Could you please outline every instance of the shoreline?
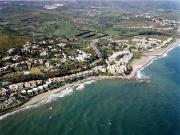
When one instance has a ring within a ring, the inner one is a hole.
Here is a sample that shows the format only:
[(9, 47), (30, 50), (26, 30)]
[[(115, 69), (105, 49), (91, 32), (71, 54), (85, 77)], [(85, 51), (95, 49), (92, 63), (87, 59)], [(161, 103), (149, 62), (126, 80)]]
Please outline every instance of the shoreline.
[(62, 95), (67, 89), (72, 88), (72, 90), (76, 87), (80, 86), (82, 84), (86, 85), (91, 83), (86, 83), (92, 81), (90, 82), (101, 80), (111, 80), (115, 79), (126, 80), (132, 80), (136, 81), (143, 78), (138, 77), (138, 73), (146, 67), (148, 66), (156, 59), (163, 57), (163, 55), (167, 53), (178, 46), (180, 43), (180, 39), (176, 39), (176, 41), (172, 43), (170, 43), (167, 47), (156, 50), (151, 52), (147, 52), (143, 54), (143, 56), (139, 59), (134, 60), (132, 63), (133, 71), (128, 75), (124, 77), (120, 76), (95, 76), (84, 79), (70, 84), (66, 84), (63, 86), (59, 88), (48, 91), (44, 93), (42, 93), (33, 97), (28, 101), (21, 106), (8, 112), (4, 114), (0, 115), (0, 120), (6, 117), (14, 114), (14, 113), (23, 111), (26, 109), (31, 108), (35, 105), (41, 105), (39, 104), (45, 100), (48, 100), (49, 97), (53, 95), (58, 94), (62, 92)]
[(136, 59), (136, 60), (132, 62), (133, 71), (130, 73), (131, 74), (127, 76), (128, 79), (135, 78), (137, 75), (137, 79), (141, 79), (142, 78), (138, 78), (138, 72), (139, 72), (148, 66), (155, 60), (162, 57), (170, 51), (175, 48), (180, 44), (180, 39), (176, 39), (176, 41), (169, 44), (167, 47), (159, 49), (160, 50), (155, 50), (151, 52), (145, 52), (141, 58), (140, 59)]

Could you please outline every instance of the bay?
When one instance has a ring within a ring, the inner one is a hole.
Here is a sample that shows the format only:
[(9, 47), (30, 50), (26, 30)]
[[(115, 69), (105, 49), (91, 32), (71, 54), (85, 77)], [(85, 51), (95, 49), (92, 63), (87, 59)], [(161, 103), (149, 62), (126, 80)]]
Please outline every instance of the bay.
[(0, 135), (180, 135), (180, 46), (168, 53), (168, 56), (157, 60), (152, 64), (145, 68), (141, 73), (151, 78), (151, 83), (138, 83), (133, 81), (111, 80), (105, 80), (97, 81), (85, 86), (81, 91), (77, 91), (69, 95), (46, 104), (42, 104), (41, 106), (25, 110), (23, 112), (19, 112), (0, 120)]

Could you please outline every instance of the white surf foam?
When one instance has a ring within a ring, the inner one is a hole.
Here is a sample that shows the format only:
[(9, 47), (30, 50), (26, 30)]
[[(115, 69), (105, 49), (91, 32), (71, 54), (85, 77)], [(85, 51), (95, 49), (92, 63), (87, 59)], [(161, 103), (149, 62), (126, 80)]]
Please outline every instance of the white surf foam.
[(136, 78), (139, 79), (141, 79), (145, 76), (143, 75), (141, 70), (138, 70), (136, 74)]
[(52, 119), (52, 116), (49, 116), (49, 119)]
[(153, 63), (155, 59), (152, 59), (152, 60), (138, 70), (136, 74), (136, 78), (139, 79), (150, 79), (150, 77), (146, 75), (145, 74), (143, 71), (144, 69)]
[[(27, 106), (27, 107), (14, 111), (1, 116), (0, 115), (0, 120), (1, 120), (7, 117), (15, 114), (16, 113), (24, 111), (28, 109), (35, 108), (39, 107), (40, 105), (49, 103), (53, 101), (57, 100), (57, 98), (62, 97), (69, 95), (73, 92), (73, 89), (72, 88), (68, 88), (58, 93), (54, 94), (53, 94), (47, 98), (43, 100), (36, 104)], [(53, 109), (51, 107), (48, 109)]]
[[(152, 63), (158, 59), (162, 58), (167, 57), (169, 52), (173, 50), (173, 49), (177, 47), (178, 46), (174, 47), (173, 47), (168, 50), (161, 56), (157, 57), (153, 59), (141, 68), (137, 71), (136, 76), (137, 79), (149, 79), (150, 77), (146, 75), (142, 72), (145, 68), (152, 64), (154, 64)], [(178, 45), (179, 47), (180, 45), (180, 44)]]
[[(0, 120), (1, 120), (9, 116), (13, 115), (18, 112), (24, 111), (28, 109), (35, 108), (39, 107), (40, 105), (49, 103), (55, 101), (59, 98), (64, 97), (70, 95), (74, 92), (74, 87), (72, 88), (67, 88), (64, 90), (58, 93), (53, 94), (48, 97), (47, 98), (43, 100), (38, 103), (31, 105), (28, 106), (24, 108), (8, 113), (4, 115), (0, 116)], [(80, 86), (76, 88), (76, 90), (80, 90), (84, 89), (86, 84), (90, 84), (96, 81), (93, 80), (92, 81), (88, 81), (83, 83), (79, 85)], [(52, 109), (51, 107), (48, 109)]]
[(38, 107), (36, 106), (40, 106), (37, 104), (35, 105), (30, 105), (24, 108), (17, 110), (14, 111), (3, 115), (1, 117), (0, 115), (0, 120), (2, 120), (7, 117), (10, 116), (11, 116), (19, 112), (22, 112), (28, 109)]
[(52, 110), (54, 108), (50, 107), (49, 110)]
[(2, 120), (3, 119), (16, 113), (18, 111), (13, 111), (15, 112), (5, 114), (5, 115), (0, 116), (0, 120)]
[(83, 90), (84, 89), (86, 85), (93, 84), (91, 83), (95, 82), (95, 80), (90, 80), (92, 81), (88, 81), (81, 84), (75, 89), (78, 91)]
[(64, 97), (68, 95), (71, 95), (73, 91), (73, 88), (66, 88), (66, 89), (58, 93), (57, 93), (51, 95), (46, 99), (45, 99), (42, 101), (41, 102), (46, 104), (56, 100), (59, 98)]
[(167, 53), (165, 53), (161, 56), (163, 57), (167, 57)]
[(81, 84), (75, 89), (78, 91), (79, 91), (85, 88), (85, 84), (83, 84), (85, 83)]
[(137, 71), (136, 77), (138, 80), (143, 79), (149, 79), (150, 77), (144, 74), (146, 73), (143, 72), (144, 68), (142, 69)]
[(91, 84), (95, 82), (95, 80), (93, 80), (85, 82), (85, 84)]

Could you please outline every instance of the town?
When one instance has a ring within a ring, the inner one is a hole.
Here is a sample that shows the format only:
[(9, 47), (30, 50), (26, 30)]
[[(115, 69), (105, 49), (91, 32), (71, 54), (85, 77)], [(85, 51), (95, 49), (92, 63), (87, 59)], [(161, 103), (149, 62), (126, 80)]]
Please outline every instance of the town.
[[(97, 8), (91, 8), (86, 9), (88, 14), (82, 14), (90, 20), (83, 19), (79, 16), (71, 21), (72, 24), (67, 24), (68, 15), (61, 17), (65, 20), (59, 22), (59, 18), (57, 17), (47, 21), (48, 23), (45, 27), (50, 27), (49, 29), (42, 27), (37, 27), (38, 25), (31, 21), (39, 16), (43, 19), (45, 13), (34, 13), (36, 17), (21, 19), (21, 23), (25, 25), (18, 30), (14, 29), (19, 23), (15, 22), (11, 24), (7, 22), (9, 18), (5, 17), (0, 18), (0, 22), (2, 34), (2, 38), (8, 39), (3, 30), (14, 31), (28, 35), (33, 39), (29, 40), (25, 39), (23, 34), (21, 40), (14, 40), (14, 41), (9, 48), (10, 43), (3, 39), (3, 46), (9, 46), (0, 52), (1, 61), (0, 62), (0, 114), (3, 114), (22, 105), (33, 97), (44, 92), (50, 91), (68, 84), (91, 77), (106, 76), (116, 76), (126, 78), (133, 70), (132, 62), (137, 59), (140, 59), (143, 53), (161, 49), (166, 47), (175, 40), (179, 24), (176, 20), (160, 16), (141, 13), (139, 14), (124, 14), (112, 17), (113, 12), (108, 16)], [(64, 7), (64, 4), (45, 5), (42, 10), (55, 10)], [(29, 23), (38, 28), (34, 29), (33, 35), (29, 30)], [(23, 41), (21, 46), (15, 41)], [(94, 20), (93, 16), (99, 17), (101, 19)], [(56, 31), (55, 33), (49, 34), (50, 31)], [(64, 25), (61, 26), (57, 25), (56, 22)], [(74, 17), (76, 13), (72, 12), (72, 16)], [(74, 28), (72, 31), (69, 27)], [(64, 30), (59, 32), (58, 29)], [(111, 22), (107, 22), (110, 18)], [(98, 25), (93, 21), (97, 21)], [(7, 24), (10, 27), (7, 29)], [(70, 30), (65, 33), (65, 30)]]
[[(106, 56), (100, 56), (103, 55), (99, 41), (93, 44), (94, 48), (90, 45), (87, 46), (86, 52), (83, 50), (73, 48), (74, 52), (69, 54), (66, 50), (71, 49), (72, 46), (63, 42), (59, 43), (55, 43), (58, 39), (44, 40), (38, 43), (30, 43), (28, 42), (20, 48), (11, 48), (3, 55), (2, 60), (2, 67), (0, 68), (0, 72), (3, 79), (2, 86), (0, 90), (0, 100), (1, 102), (0, 107), (2, 111), (8, 109), (12, 107), (20, 105), (25, 102), (31, 97), (46, 91), (55, 89), (64, 85), (67, 83), (71, 83), (80, 80), (93, 76), (103, 75), (108, 76), (114, 76), (112, 75), (122, 76), (122, 77), (130, 73), (132, 69), (129, 64), (134, 57), (133, 55), (140, 50), (147, 50), (151, 51), (154, 49), (159, 49), (166, 46), (168, 43), (172, 42), (173, 38), (169, 38), (163, 41), (156, 39), (151, 38), (147, 38), (143, 36), (139, 37), (134, 37), (131, 42), (137, 43), (137, 48), (133, 48), (128, 42), (124, 43), (124, 41), (113, 41), (107, 38), (100, 39), (97, 41), (104, 40), (108, 43), (106, 50)], [(96, 49), (99, 51), (96, 53)]]

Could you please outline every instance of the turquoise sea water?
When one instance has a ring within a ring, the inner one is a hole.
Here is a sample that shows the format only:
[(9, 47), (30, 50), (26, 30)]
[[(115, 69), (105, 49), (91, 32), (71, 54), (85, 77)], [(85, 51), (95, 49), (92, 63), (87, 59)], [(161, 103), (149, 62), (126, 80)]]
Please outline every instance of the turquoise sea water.
[(0, 135), (180, 135), (180, 47), (178, 47), (167, 54), (168, 56), (157, 60), (152, 64), (143, 70), (143, 74), (148, 76), (153, 80), (149, 83), (139, 83), (131, 81), (113, 80), (107, 80), (97, 81), (85, 87), (82, 91), (78, 91), (68, 96), (56, 100), (50, 103), (41, 105), (41, 106), (23, 111), (7, 117), (1, 120), (0, 121)]

